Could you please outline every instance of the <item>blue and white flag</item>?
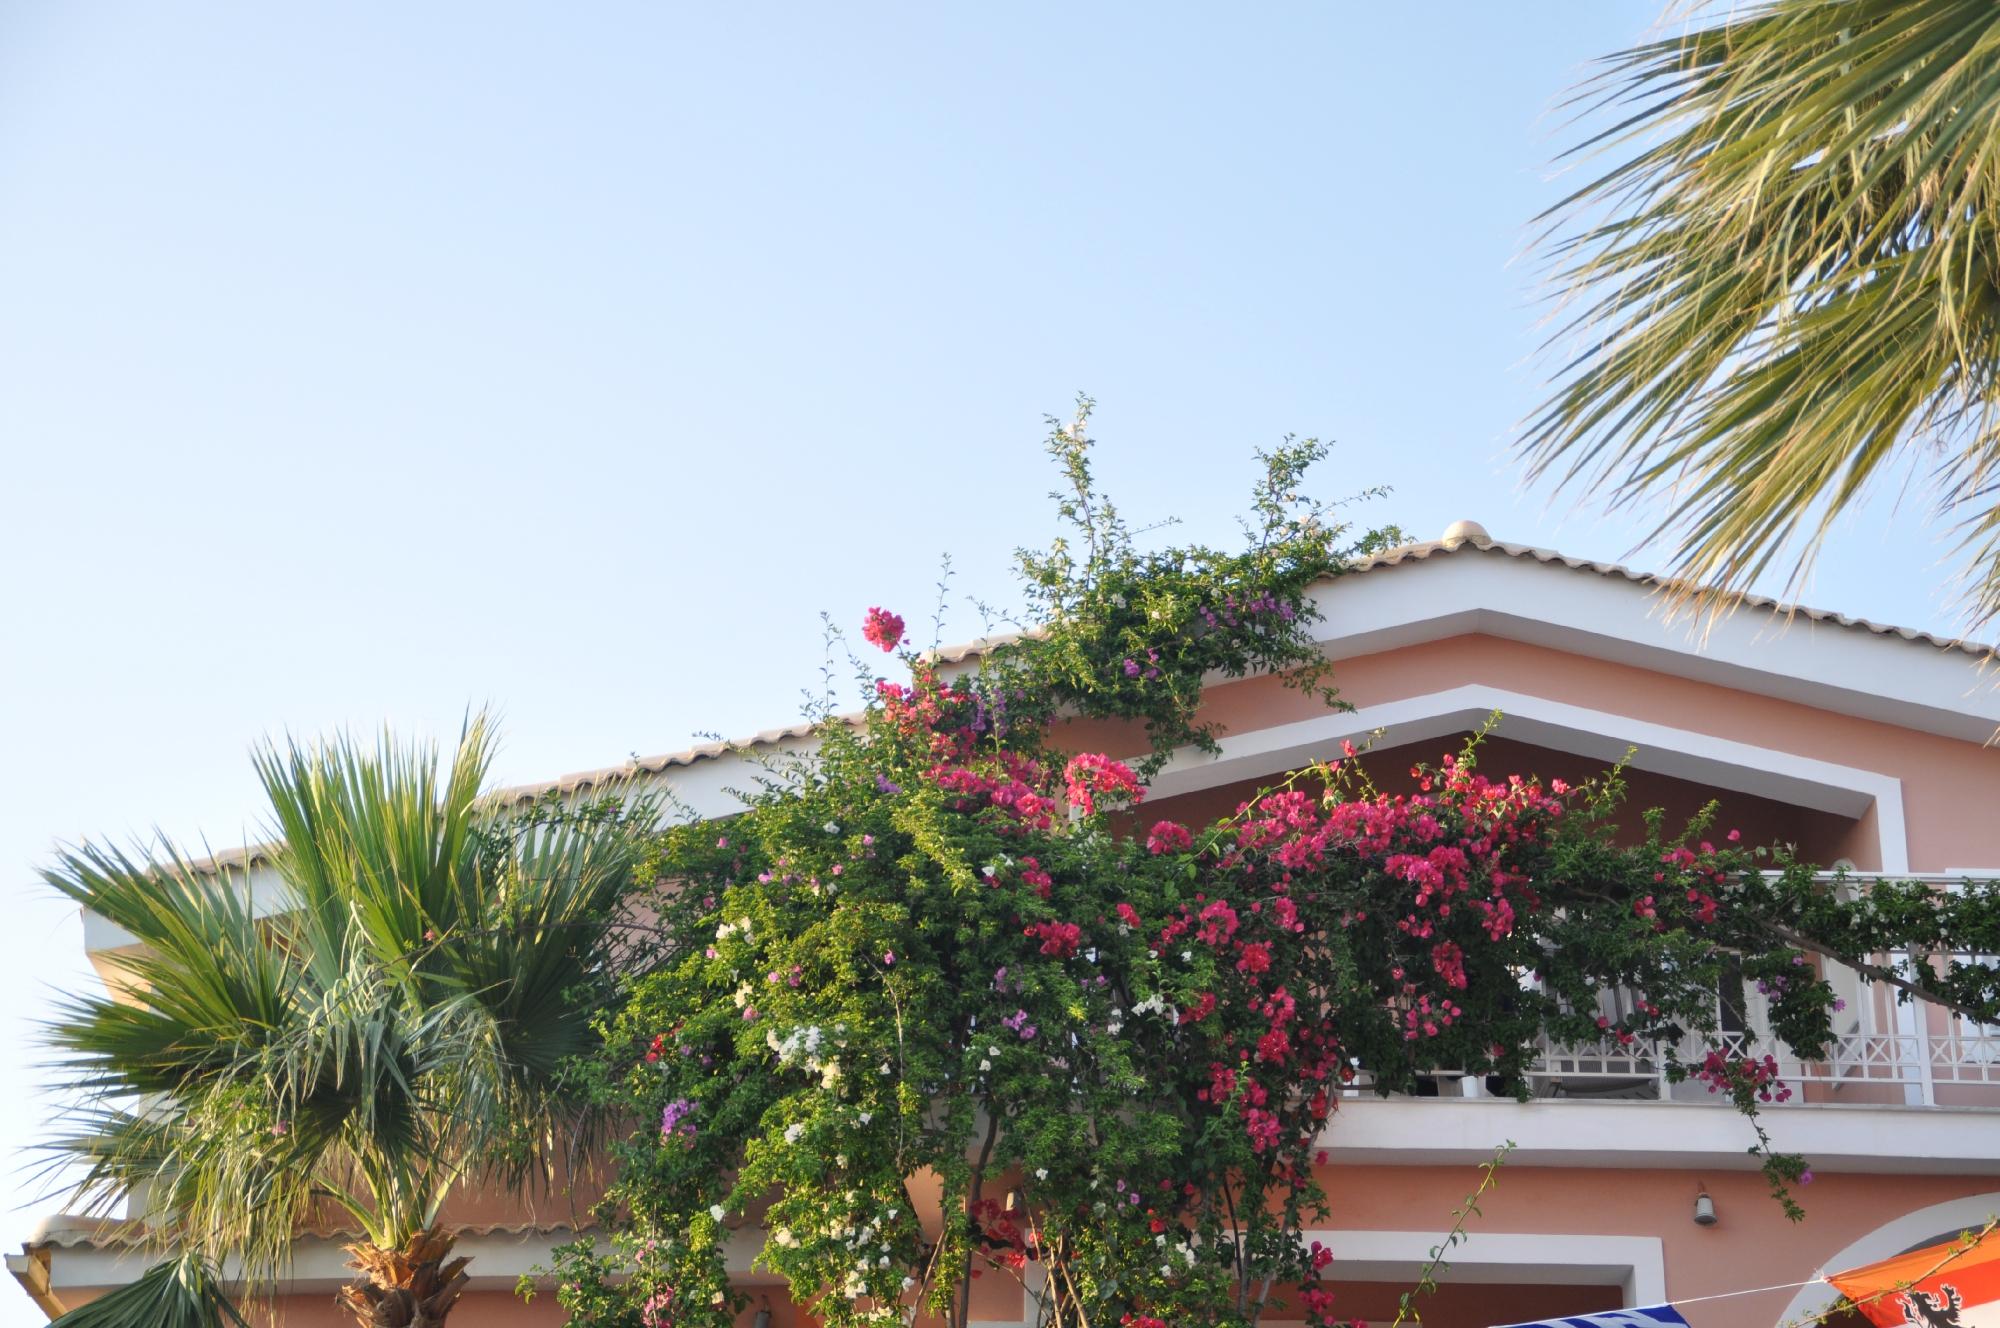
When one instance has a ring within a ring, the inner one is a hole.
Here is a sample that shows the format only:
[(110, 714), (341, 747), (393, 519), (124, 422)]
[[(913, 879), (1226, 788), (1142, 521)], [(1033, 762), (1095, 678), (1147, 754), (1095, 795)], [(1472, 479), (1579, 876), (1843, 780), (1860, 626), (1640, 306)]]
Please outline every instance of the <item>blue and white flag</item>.
[(1687, 1321), (1670, 1304), (1646, 1307), (1612, 1309), (1581, 1315), (1561, 1317), (1505, 1326), (1500, 1328), (1661, 1328), (1666, 1325), (1687, 1328)]

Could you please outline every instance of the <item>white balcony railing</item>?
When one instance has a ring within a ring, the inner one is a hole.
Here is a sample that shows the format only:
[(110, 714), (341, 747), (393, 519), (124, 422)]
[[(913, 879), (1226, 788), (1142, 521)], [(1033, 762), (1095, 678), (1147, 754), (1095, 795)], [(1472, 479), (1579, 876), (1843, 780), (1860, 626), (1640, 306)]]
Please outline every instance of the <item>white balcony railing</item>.
[[(1842, 1000), (1843, 1017), (1823, 1059), (1807, 1061), (1791, 1055), (1770, 1035), (1766, 999), (1755, 990), (1743, 989), (1732, 1031), (1705, 1039), (1691, 1038), (1678, 1048), (1607, 1043), (1565, 1047), (1545, 1042), (1529, 1082), (1542, 1097), (1640, 1098), (1662, 1101), (1714, 1101), (1717, 1097), (1700, 1081), (1669, 1082), (1665, 1071), (1670, 1059), (1697, 1066), (1711, 1047), (1733, 1056), (1774, 1057), (1782, 1083), (1792, 1091), (1784, 1106), (1849, 1103), (2000, 1107), (2000, 1025), (1981, 1025), (1925, 1003), (1898, 1003), (1891, 990), (1840, 964), (1828, 964), (1822, 973)], [(1915, 955), (1878, 955), (1883, 966), (1912, 975), (1921, 961)], [(1600, 1012), (1616, 1021), (1630, 1012), (1619, 992), (1602, 996)], [(1962, 882), (1955, 876), (1929, 875), (1878, 879), (1921, 880), (1942, 891), (1957, 890)], [(1878, 876), (1852, 872), (1841, 879), (1846, 887), (1865, 890)], [(1481, 1086), (1461, 1079), (1459, 1091), (1477, 1095)], [(1974, 957), (1991, 964), (1993, 956)]]
[[(1966, 1025), (1943, 1032), (1883, 1033), (1857, 1031), (1834, 1037), (1823, 1060), (1801, 1060), (1775, 1042), (1747, 1032), (1691, 1040), (1676, 1050), (1683, 1064), (1699, 1064), (1709, 1047), (1719, 1048), (1730, 1056), (1773, 1057), (1779, 1068), (1779, 1080), (1791, 1092), (1783, 1107), (1834, 1103), (1984, 1106), (2000, 1108), (2000, 1028)], [(1667, 1077), (1668, 1057), (1656, 1046), (1624, 1046), (1613, 1041), (1581, 1047), (1545, 1043), (1529, 1079), (1536, 1096), (1611, 1099), (1624, 1097), (1661, 1101), (1714, 1101), (1705, 1083), (1690, 1079), (1674, 1085)], [(1461, 1094), (1477, 1094), (1481, 1088), (1460, 1081)]]
[[(1781, 1045), (1750, 1033), (1725, 1034), (1706, 1039), (1691, 1039), (1676, 1051), (1682, 1064), (1699, 1065), (1709, 1048), (1719, 1048), (1730, 1056), (1774, 1057), (1789, 1098), (1769, 1105), (1787, 1107), (1833, 1104), (1989, 1107), (2000, 1111), (2000, 1027), (1973, 1027), (1941, 1033), (1852, 1033), (1834, 1037), (1823, 1060), (1803, 1060), (1788, 1054)], [(1669, 1057), (1657, 1045), (1604, 1043), (1566, 1046), (1546, 1041), (1527, 1077), (1532, 1095), (1544, 1099), (1716, 1102), (1719, 1096), (1693, 1077), (1674, 1084), (1668, 1077)], [(1429, 1078), (1439, 1096), (1484, 1097), (1482, 1077), (1442, 1071)], [(1348, 1089), (1348, 1096), (1362, 1096), (1370, 1090), (1366, 1073)]]
[[(1675, 1048), (1648, 1043), (1622, 1044), (1613, 1039), (1591, 1044), (1561, 1045), (1545, 1039), (1527, 1080), (1537, 1098), (1716, 1102), (1718, 1096), (1699, 1080), (1669, 1081), (1668, 1065), (1699, 1066), (1710, 1048), (1732, 1057), (1774, 1058), (1789, 1096), (1777, 1107), (1848, 1104), (2000, 1108), (2000, 1025), (1984, 1025), (1924, 1002), (1900, 1002), (1886, 985), (1868, 982), (1855, 970), (1836, 963), (1820, 969), (1840, 1000), (1835, 1034), (1821, 1059), (1805, 1060), (1791, 1054), (1771, 1035), (1766, 997), (1747, 986), (1726, 1003), (1718, 999), (1717, 1014), (1731, 1031), (1688, 1039)], [(1483, 1077), (1441, 1071), (1431, 1076), (1427, 1090), (1443, 1096), (1485, 1096)], [(1598, 1013), (1617, 1024), (1630, 1016), (1633, 1002), (1625, 992), (1607, 991), (1600, 996)], [(1878, 955), (1882, 966), (1912, 975), (1923, 961), (1915, 955)], [(1956, 888), (1957, 878), (1920, 877), (1928, 881), (1945, 890)], [(1348, 1095), (1370, 1091), (1366, 1069)], [(1847, 883), (1865, 890), (1869, 878), (1848, 876)], [(1979, 955), (1974, 960), (1993, 964), (1993, 956)]]

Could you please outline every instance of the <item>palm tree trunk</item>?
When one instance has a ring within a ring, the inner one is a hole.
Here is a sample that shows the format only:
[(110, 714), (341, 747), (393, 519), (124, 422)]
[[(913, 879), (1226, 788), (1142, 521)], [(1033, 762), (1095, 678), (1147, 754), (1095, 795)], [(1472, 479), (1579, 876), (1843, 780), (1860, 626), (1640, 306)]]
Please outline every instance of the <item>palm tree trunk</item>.
[(449, 1312), (468, 1284), (467, 1256), (446, 1260), (457, 1238), (436, 1226), (411, 1238), (401, 1250), (364, 1243), (348, 1245), (349, 1263), (361, 1276), (338, 1293), (338, 1298), (362, 1328), (442, 1328)]

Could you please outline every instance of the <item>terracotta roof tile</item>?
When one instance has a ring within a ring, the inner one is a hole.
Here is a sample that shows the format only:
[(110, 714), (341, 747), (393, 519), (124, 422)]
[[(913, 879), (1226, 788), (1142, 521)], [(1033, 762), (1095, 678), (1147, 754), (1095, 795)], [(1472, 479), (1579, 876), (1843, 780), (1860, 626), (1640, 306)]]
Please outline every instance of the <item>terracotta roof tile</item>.
[(490, 795), (493, 800), (506, 804), (527, 802), (551, 793), (566, 794), (619, 783), (642, 774), (658, 773), (672, 767), (686, 766), (741, 750), (770, 746), (810, 737), (816, 728), (812, 723), (801, 723), (783, 727), (763, 730), (746, 738), (708, 743), (674, 752), (634, 759), (621, 765), (573, 773), (545, 782), (503, 788)]

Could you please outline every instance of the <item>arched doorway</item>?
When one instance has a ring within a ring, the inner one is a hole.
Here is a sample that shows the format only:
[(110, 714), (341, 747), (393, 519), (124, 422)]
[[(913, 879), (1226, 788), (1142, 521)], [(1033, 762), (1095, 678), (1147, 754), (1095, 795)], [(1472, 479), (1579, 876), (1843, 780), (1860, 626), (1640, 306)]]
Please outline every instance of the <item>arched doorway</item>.
[[(1912, 1211), (1880, 1226), (1826, 1258), (1819, 1271), (1836, 1271), (1858, 1267), (1955, 1237), (1962, 1230), (1979, 1227), (2000, 1211), (2000, 1190), (1957, 1199)], [(1777, 1321), (1785, 1324), (1818, 1313), (1837, 1298), (1837, 1293), (1825, 1282), (1814, 1282), (1798, 1290)], [(1827, 1319), (1828, 1326), (1865, 1323), (1858, 1314)]]

